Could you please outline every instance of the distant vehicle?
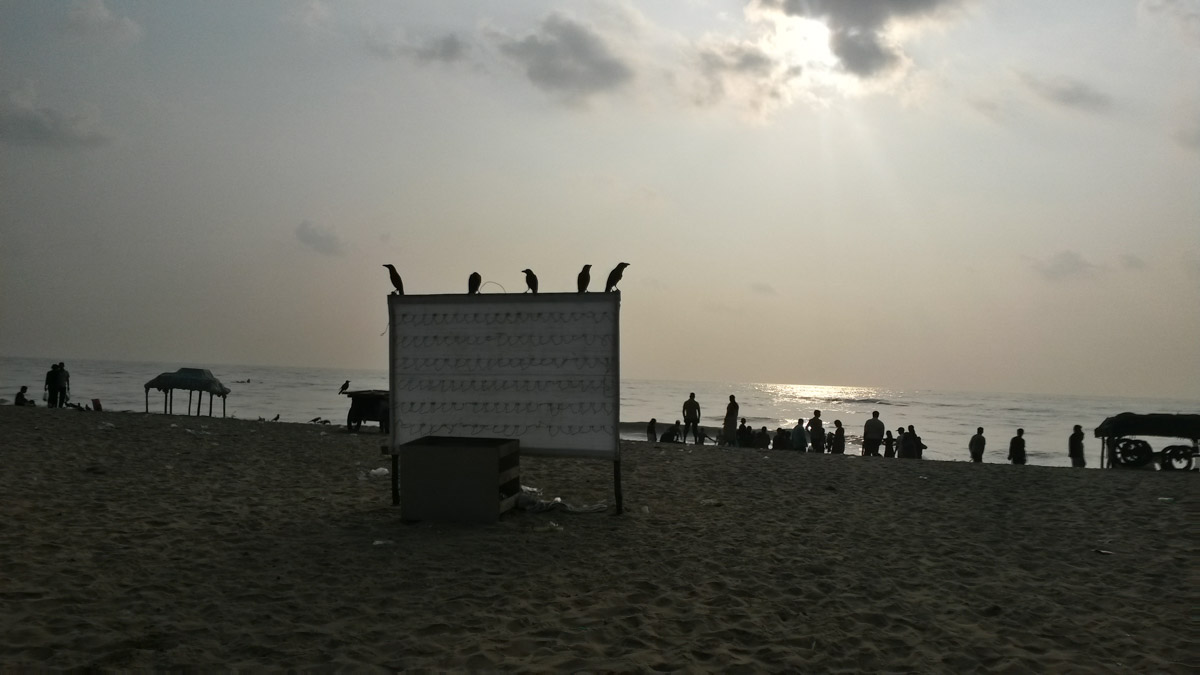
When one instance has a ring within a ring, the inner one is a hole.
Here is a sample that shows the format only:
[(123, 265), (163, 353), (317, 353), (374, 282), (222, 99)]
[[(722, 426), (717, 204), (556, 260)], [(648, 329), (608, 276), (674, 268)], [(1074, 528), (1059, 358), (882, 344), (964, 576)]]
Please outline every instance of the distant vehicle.
[[(1101, 468), (1158, 468), (1162, 470), (1192, 470), (1200, 464), (1200, 415), (1186, 414), (1137, 414), (1128, 412), (1109, 417), (1095, 429), (1095, 436), (1102, 439)], [(1190, 440), (1190, 445), (1180, 444), (1168, 445), (1156, 453), (1147, 442), (1138, 436), (1161, 437)]]

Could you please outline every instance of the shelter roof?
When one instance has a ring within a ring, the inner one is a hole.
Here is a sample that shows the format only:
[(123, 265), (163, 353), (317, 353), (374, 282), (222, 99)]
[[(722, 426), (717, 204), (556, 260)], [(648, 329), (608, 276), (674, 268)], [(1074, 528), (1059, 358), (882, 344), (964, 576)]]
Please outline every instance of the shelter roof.
[(224, 397), (228, 395), (231, 390), (225, 386), (206, 369), (190, 368), (182, 368), (172, 373), (162, 373), (144, 385), (146, 390), (155, 389), (162, 391), (173, 389), (207, 392), (214, 395)]

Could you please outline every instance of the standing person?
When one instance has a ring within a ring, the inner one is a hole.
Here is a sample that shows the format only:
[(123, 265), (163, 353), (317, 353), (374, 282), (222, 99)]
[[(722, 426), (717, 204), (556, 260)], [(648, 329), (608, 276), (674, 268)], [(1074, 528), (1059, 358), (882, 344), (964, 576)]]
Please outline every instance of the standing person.
[(823, 423), (820, 418), (821, 411), (817, 410), (813, 410), (813, 415), (807, 426), (811, 440), (811, 452), (818, 453), (823, 453), (826, 438)]
[(835, 429), (830, 450), (831, 454), (844, 454), (845, 450), (845, 430), (840, 420), (834, 420)]
[(656, 431), (656, 418), (651, 418), (647, 426), (647, 440), (652, 443), (657, 442), (658, 438)]
[(695, 392), (689, 394), (689, 399), (684, 402), (682, 408), (682, 412), (684, 424), (682, 438), (683, 442), (686, 442), (689, 430), (691, 430), (694, 441), (698, 443), (700, 438), (698, 425), (701, 418), (701, 408), (695, 397)]
[(1026, 465), (1025, 439), (1023, 437), (1024, 432), (1023, 428), (1019, 428), (1016, 435), (1011, 439), (1008, 457), (1012, 464), (1017, 465)]
[(884, 458), (891, 458), (895, 457), (895, 448), (896, 440), (893, 436), (891, 431), (887, 430), (883, 443), (885, 450)]
[(724, 420), (723, 429), (724, 440), (727, 445), (737, 446), (737, 427), (739, 408), (734, 395), (729, 395), (729, 402)]
[(898, 427), (895, 440), (896, 450), (896, 456), (898, 459), (903, 448), (903, 441), (905, 434), (905, 430), (903, 426)]
[(927, 447), (921, 442), (921, 438), (916, 433), (913, 425), (909, 425), (903, 437), (900, 452), (898, 456), (901, 458), (922, 459), (923, 450)]
[(745, 418), (742, 418), (736, 433), (739, 447), (748, 448), (754, 447), (754, 433), (751, 428), (747, 426)]
[(70, 376), (63, 361), (57, 364), (57, 378), (59, 399), (58, 397), (57, 407), (61, 408), (65, 408), (69, 399), (70, 383)]
[(792, 438), (791, 440), (793, 449), (802, 452), (806, 452), (808, 445), (808, 437), (805, 428), (805, 422), (803, 418), (799, 418), (797, 424), (792, 431)]
[(1084, 436), (1081, 425), (1074, 425), (1074, 432), (1070, 435), (1068, 443), (1069, 451), (1069, 456), (1072, 462), (1072, 467), (1077, 468), (1086, 468), (1086, 463), (1083, 444)]
[(982, 459), (986, 443), (986, 439), (983, 435), (984, 431), (984, 427), (977, 427), (977, 433), (969, 440), (969, 450), (972, 463), (982, 463)]
[(867, 420), (864, 426), (862, 446), (862, 456), (879, 456), (879, 448), (884, 438), (885, 430), (885, 425), (879, 418), (880, 413), (873, 410), (871, 419)]
[(51, 369), (46, 373), (44, 390), (46, 394), (47, 407), (52, 408), (57, 407), (58, 396), (58, 364), (52, 364)]
[(66, 368), (64, 362), (58, 362), (60, 382), (62, 385), (62, 390), (60, 393), (60, 398), (59, 407), (65, 407), (70, 397), (70, 375)]

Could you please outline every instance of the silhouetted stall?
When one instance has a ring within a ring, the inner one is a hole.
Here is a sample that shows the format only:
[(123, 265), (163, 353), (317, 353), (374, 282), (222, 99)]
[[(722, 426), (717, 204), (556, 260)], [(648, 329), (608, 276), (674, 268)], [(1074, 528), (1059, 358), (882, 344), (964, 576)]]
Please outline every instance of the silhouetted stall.
[(212, 416), (212, 398), (216, 396), (222, 398), (222, 416), (225, 417), (226, 399), (231, 390), (225, 386), (206, 369), (182, 368), (172, 373), (163, 373), (145, 384), (146, 402), (146, 412), (149, 413), (149, 391), (154, 388), (164, 394), (164, 414), (173, 414), (173, 393), (175, 389), (185, 390), (189, 391), (188, 415), (191, 415), (193, 392), (199, 392), (196, 403), (196, 416), (200, 415), (204, 392), (209, 394), (209, 416)]
[[(1102, 439), (1100, 468), (1152, 468), (1155, 463), (1163, 470), (1189, 470), (1197, 466), (1196, 458), (1200, 456), (1200, 414), (1139, 414), (1127, 412), (1107, 418), (1094, 432), (1095, 436)], [(1191, 445), (1170, 445), (1155, 453), (1148, 442), (1135, 436), (1165, 437), (1191, 440)]]
[(358, 431), (363, 421), (379, 421), (381, 433), (389, 433), (389, 392), (385, 390), (356, 390), (343, 393), (352, 400), (347, 419), (347, 431)]

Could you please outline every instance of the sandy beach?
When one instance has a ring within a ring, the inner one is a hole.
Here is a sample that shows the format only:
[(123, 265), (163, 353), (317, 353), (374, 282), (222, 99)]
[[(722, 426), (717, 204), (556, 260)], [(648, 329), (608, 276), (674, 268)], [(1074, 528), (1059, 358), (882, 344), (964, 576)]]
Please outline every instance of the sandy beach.
[[(514, 512), (489, 526), (404, 522), (391, 501), (389, 479), (367, 473), (388, 464), (375, 429), (356, 435), (335, 427), (158, 415), (95, 413), (0, 406), (0, 668), (328, 667), (349, 669), (830, 671), (855, 672), (1197, 672), (1200, 642), (1195, 631), (1198, 551), (1196, 473), (1125, 472), (883, 459), (629, 443), (623, 444), (624, 515)], [(612, 503), (611, 463), (524, 458), (522, 483), (573, 504)]]

